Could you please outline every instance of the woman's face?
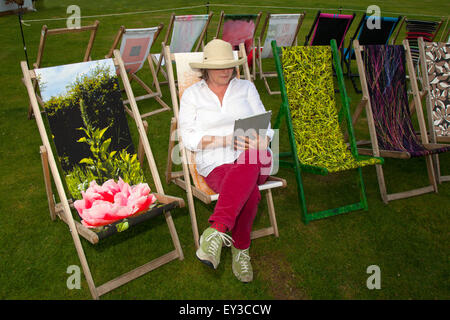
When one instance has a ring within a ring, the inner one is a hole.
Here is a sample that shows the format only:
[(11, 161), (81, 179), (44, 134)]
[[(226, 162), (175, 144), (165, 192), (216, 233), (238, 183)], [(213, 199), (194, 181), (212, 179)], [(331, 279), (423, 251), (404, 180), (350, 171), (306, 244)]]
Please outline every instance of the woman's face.
[(225, 69), (209, 69), (207, 70), (208, 74), (208, 81), (212, 84), (217, 86), (221, 86), (228, 85), (229, 82), (233, 73), (233, 68), (229, 68)]

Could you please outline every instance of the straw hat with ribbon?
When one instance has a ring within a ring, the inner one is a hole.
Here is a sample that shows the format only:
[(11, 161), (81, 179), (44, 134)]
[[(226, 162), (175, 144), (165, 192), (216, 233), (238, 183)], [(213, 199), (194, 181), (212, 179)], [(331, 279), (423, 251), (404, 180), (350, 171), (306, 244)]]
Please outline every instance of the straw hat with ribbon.
[(218, 39), (214, 39), (207, 44), (204, 48), (203, 53), (203, 62), (193, 62), (189, 63), (190, 67), (196, 69), (225, 69), (234, 67), (245, 63), (246, 58), (242, 58), (237, 60), (234, 58), (233, 51), (231, 44), (225, 41)]

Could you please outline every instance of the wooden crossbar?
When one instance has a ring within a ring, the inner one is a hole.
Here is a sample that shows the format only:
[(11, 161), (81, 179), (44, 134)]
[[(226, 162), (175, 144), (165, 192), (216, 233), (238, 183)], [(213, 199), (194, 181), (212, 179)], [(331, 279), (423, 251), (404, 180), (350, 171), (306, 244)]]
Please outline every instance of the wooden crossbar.
[[(100, 21), (96, 20), (93, 25), (85, 26), (78, 28), (66, 28), (50, 29), (45, 25), (42, 26), (41, 33), (40, 42), (38, 47), (38, 51), (36, 61), (33, 65), (34, 68), (37, 69), (41, 67), (42, 59), (46, 43), (47, 35), (63, 34), (70, 33), (78, 33), (88, 31), (90, 31), (90, 35), (88, 43), (85, 52), (84, 56), (83, 61), (87, 61), (91, 58), (90, 56), (98, 28)], [(33, 109), (30, 103), (28, 110), (28, 119), (31, 119), (33, 116)], [(38, 84), (34, 76), (33, 79), (33, 88), (35, 92), (37, 90)], [(43, 104), (42, 98), (38, 95), (36, 95), (39, 104), (42, 106)]]

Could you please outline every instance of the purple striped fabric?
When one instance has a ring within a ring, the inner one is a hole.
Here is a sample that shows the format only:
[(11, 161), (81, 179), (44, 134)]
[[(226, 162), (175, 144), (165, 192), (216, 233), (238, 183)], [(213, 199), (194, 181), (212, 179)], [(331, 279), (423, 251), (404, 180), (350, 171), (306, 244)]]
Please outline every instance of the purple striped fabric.
[(417, 137), (412, 123), (409, 109), (406, 84), (405, 54), (403, 46), (395, 45), (366, 45), (364, 52), (364, 65), (367, 78), (368, 89), (370, 98), (379, 148), (383, 150), (407, 152), (413, 157), (417, 157), (427, 155), (433, 153), (440, 153), (450, 150), (450, 147), (439, 148), (432, 151), (426, 149)]

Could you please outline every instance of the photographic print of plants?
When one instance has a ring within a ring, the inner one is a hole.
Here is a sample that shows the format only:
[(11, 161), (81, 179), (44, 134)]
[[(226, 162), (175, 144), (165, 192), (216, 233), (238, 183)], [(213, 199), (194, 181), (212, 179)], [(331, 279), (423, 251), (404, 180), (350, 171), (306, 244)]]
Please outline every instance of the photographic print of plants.
[(115, 67), (112, 60), (107, 59), (95, 61), (79, 63), (40, 69), (36, 71), (45, 110), (57, 152), (69, 191), (74, 199), (80, 199), (93, 180), (99, 185), (111, 179), (117, 182), (120, 178), (125, 182), (132, 186), (143, 182), (144, 178), (132, 141), (125, 113), (123, 108), (120, 89)]

